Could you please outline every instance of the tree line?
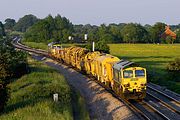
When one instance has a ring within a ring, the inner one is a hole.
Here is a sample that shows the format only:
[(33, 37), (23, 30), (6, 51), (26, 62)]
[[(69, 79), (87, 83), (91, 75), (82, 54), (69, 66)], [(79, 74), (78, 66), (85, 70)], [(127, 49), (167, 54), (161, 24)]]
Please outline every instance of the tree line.
[[(176, 25), (170, 25), (171, 29), (177, 34), (177, 37), (175, 41), (170, 37), (165, 38), (167, 39), (161, 38), (161, 34), (165, 31), (165, 28), (166, 24), (164, 23), (158, 22), (153, 25), (148, 25), (150, 24), (143, 25), (136, 23), (122, 23), (116, 24), (114, 23), (106, 25), (107, 24), (102, 24), (98, 26), (96, 25), (92, 25), (88, 24), (84, 25), (80, 24), (81, 25), (76, 25), (71, 23), (70, 20), (65, 17), (58, 15), (54, 17), (50, 15), (43, 19), (40, 19), (35, 16), (30, 14), (31, 15), (26, 15), (18, 20), (17, 22), (13, 19), (9, 18), (5, 20), (4, 28), (7, 32), (10, 31), (17, 31), (25, 33), (24, 36), (25, 40), (29, 41), (38, 42), (44, 42), (46, 43), (54, 41), (59, 42), (66, 43), (79, 42), (104, 41), (107, 43), (171, 43), (173, 40), (176, 44), (180, 42), (180, 24)], [(88, 34), (88, 39), (84, 41), (84, 34)]]

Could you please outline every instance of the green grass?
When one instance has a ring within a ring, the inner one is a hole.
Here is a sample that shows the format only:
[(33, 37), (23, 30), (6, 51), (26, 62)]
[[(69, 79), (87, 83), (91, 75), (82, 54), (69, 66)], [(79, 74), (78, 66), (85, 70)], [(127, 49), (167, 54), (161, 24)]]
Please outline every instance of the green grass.
[(142, 66), (147, 68), (149, 77), (150, 79), (148, 80), (158, 84), (166, 86), (176, 92), (180, 93), (180, 81), (176, 79), (180, 79), (178, 78), (169, 78), (170, 74), (167, 72), (166, 67), (169, 61), (173, 61), (174, 59), (178, 57), (180, 58), (180, 44), (159, 44), (161, 45), (153, 44), (109, 44), (110, 48), (110, 53), (113, 55), (117, 56), (122, 59), (125, 59), (136, 62)]
[[(38, 49), (48, 50), (48, 45), (44, 43), (28, 42), (22, 41), (21, 42), (21, 43), (28, 46), (33, 48)], [(63, 44), (63, 47), (69, 47), (77, 44)]]
[[(84, 103), (83, 99), (77, 92), (73, 91), (67, 83), (64, 77), (59, 73), (55, 70), (39, 62), (32, 59), (29, 59), (30, 69), (31, 67), (31, 72), (28, 74), (23, 76), (10, 84), (9, 86), (11, 90), (11, 96), (8, 102), (4, 112), (0, 117), (0, 120), (73, 120), (73, 112), (75, 108), (74, 109), (73, 103), (82, 99), (81, 103), (78, 103), (77, 106), (85, 106)], [(83, 109), (84, 112), (80, 113), (77, 113), (77, 116), (81, 116), (78, 118), (88, 118), (88, 113), (85, 107), (77, 107), (77, 109)], [(52, 98), (52, 97), (54, 93), (58, 93), (59, 97), (59, 101), (58, 102), (54, 102)], [(76, 96), (72, 97), (73, 94), (76, 94)]]
[[(21, 42), (21, 43), (28, 46), (33, 48), (38, 49), (48, 50), (48, 45), (44, 43), (28, 42), (22, 41)], [(63, 47), (67, 47), (79, 45), (83, 45), (81, 44), (62, 44)]]
[(48, 45), (44, 43), (40, 43), (32, 42), (27, 42), (21, 41), (21, 43), (28, 46), (33, 48), (38, 49), (48, 50)]

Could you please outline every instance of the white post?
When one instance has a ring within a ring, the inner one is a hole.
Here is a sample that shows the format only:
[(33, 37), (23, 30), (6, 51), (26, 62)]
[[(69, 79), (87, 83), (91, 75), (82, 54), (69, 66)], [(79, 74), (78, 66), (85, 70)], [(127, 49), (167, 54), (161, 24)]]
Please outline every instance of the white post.
[(92, 45), (92, 50), (94, 53), (95, 47), (95, 42), (93, 42)]
[(53, 95), (53, 100), (56, 102), (58, 102), (58, 94), (56, 93), (54, 94)]
[(86, 41), (88, 39), (88, 35), (86, 34), (84, 34), (84, 40)]

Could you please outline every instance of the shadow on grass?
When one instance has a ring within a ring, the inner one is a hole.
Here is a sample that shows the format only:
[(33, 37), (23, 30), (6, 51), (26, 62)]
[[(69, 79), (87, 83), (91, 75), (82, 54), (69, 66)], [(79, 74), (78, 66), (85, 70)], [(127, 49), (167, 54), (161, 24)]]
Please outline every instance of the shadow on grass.
[(174, 57), (162, 56), (143, 56), (137, 57), (123, 56), (116, 56), (119, 57), (117, 58), (130, 60), (135, 59), (143, 59), (156, 58), (163, 58), (161, 59), (165, 58), (165, 59), (169, 58), (173, 58)]
[(36, 72), (44, 72), (42, 73), (46, 72), (51, 73), (49, 72), (54, 72), (54, 70), (46, 67), (41, 66), (43, 67), (31, 66), (31, 71), (30, 69), (31, 72), (29, 73)]
[(18, 109), (25, 108), (27, 106), (33, 106), (39, 102), (40, 102), (41, 99), (37, 100), (39, 99), (34, 100), (36, 99), (26, 99), (28, 100), (23, 100), (14, 104), (8, 105), (5, 109), (4, 113), (2, 114), (7, 114), (12, 112)]

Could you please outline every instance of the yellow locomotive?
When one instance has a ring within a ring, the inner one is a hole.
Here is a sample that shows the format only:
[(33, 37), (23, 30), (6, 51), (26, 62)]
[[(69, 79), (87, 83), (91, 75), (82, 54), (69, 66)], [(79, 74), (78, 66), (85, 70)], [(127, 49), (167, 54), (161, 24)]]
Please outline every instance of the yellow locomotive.
[(72, 66), (93, 76), (110, 88), (117, 94), (126, 99), (143, 99), (146, 95), (146, 86), (147, 80), (146, 69), (141, 67), (139, 67), (132, 62), (118, 58), (109, 54), (101, 53), (97, 51), (93, 52), (89, 52), (87, 49), (79, 47), (75, 47), (75, 46), (62, 49), (60, 45), (58, 44), (54, 44), (49, 47), (49, 55)]

